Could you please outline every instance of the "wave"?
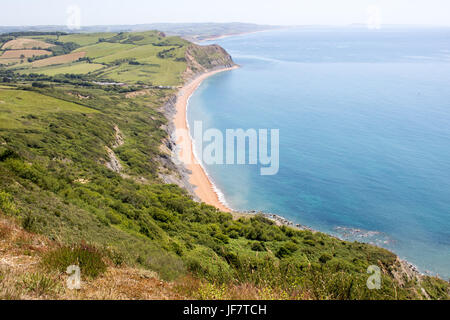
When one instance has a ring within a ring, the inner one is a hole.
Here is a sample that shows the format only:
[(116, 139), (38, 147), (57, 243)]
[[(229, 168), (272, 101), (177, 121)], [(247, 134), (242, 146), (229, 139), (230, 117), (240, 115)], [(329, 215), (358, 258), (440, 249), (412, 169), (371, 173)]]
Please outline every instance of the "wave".
[(338, 226), (334, 228), (337, 233), (341, 239), (345, 240), (367, 242), (365, 243), (373, 244), (379, 246), (387, 246), (392, 245), (396, 242), (394, 240), (384, 233), (379, 231), (366, 230), (358, 228), (346, 227), (342, 226)]

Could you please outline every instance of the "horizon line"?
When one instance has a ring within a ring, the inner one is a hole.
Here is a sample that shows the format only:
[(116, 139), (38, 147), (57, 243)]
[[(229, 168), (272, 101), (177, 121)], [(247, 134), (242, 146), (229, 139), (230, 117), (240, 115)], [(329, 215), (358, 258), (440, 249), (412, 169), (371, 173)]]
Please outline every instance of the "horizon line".
[[(368, 23), (362, 22), (358, 22), (343, 24), (285, 24), (287, 25), (279, 24), (263, 24), (259, 23), (247, 22), (234, 21), (232, 22), (150, 22), (146, 23), (126, 24), (90, 24), (81, 26), (80, 28), (94, 27), (123, 26), (143, 26), (147, 25), (168, 24), (174, 25), (191, 24), (223, 24), (245, 24), (257, 26), (278, 27), (337, 27), (354, 26), (365, 25)], [(20, 27), (24, 28), (41, 27), (60, 27), (67, 28), (67, 26), (63, 24), (37, 24), (35, 25), (0, 25), (0, 28), (18, 28)], [(434, 24), (407, 24), (385, 23), (380, 26), (406, 26), (429, 27), (450, 27), (450, 25)]]

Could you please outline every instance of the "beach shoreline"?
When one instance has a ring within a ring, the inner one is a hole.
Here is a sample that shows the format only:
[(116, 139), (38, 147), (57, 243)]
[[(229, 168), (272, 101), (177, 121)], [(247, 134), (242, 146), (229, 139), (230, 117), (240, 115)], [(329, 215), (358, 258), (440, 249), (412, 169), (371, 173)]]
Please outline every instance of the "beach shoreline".
[[(176, 144), (178, 148), (181, 145), (185, 147), (177, 152), (178, 157), (189, 172), (189, 183), (194, 187), (194, 191), (197, 197), (203, 202), (213, 206), (222, 211), (231, 213), (233, 210), (226, 205), (223, 200), (220, 199), (219, 192), (211, 180), (206, 171), (197, 159), (194, 150), (194, 142), (189, 132), (189, 126), (187, 116), (187, 109), (189, 105), (189, 100), (204, 80), (218, 73), (230, 71), (240, 67), (236, 65), (235, 66), (222, 68), (201, 74), (185, 84), (179, 91), (177, 98), (175, 107), (176, 111), (174, 118), (174, 122), (175, 130), (179, 132), (187, 132), (188, 134), (177, 138)], [(179, 141), (185, 139), (187, 141)]]
[[(236, 65), (232, 67), (226, 67), (203, 73), (193, 78), (184, 85), (178, 92), (175, 104), (175, 113), (173, 117), (173, 122), (175, 130), (185, 130), (188, 134), (184, 136), (186, 148), (181, 150), (188, 153), (187, 159), (190, 159), (187, 163), (183, 161), (183, 154), (180, 155), (180, 150), (176, 151), (176, 156), (186, 170), (188, 183), (192, 186), (192, 190), (200, 201), (215, 207), (219, 210), (224, 212), (231, 213), (235, 219), (246, 217), (252, 217), (259, 214), (272, 221), (277, 225), (289, 227), (298, 230), (309, 231), (315, 233), (319, 231), (307, 226), (295, 223), (278, 214), (256, 211), (237, 211), (230, 208), (226, 203), (225, 199), (221, 199), (221, 192), (214, 184), (204, 167), (197, 160), (195, 150), (195, 142), (191, 136), (187, 117), (187, 113), (190, 98), (204, 81), (210, 77), (219, 73), (233, 70), (240, 67)], [(404, 259), (397, 256), (399, 262), (404, 270), (406, 270), (411, 274), (419, 277), (425, 275), (417, 266)], [(330, 235), (345, 242), (346, 240), (336, 235)], [(175, 145), (179, 147), (178, 136)]]

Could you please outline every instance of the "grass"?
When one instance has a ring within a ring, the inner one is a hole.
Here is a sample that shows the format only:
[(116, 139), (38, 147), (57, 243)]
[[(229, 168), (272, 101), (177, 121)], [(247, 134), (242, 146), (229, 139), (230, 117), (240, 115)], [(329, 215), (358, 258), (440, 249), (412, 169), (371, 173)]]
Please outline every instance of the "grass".
[(94, 59), (107, 56), (136, 47), (135, 45), (129, 44), (111, 43), (103, 42), (79, 48), (73, 52), (86, 52), (86, 56), (90, 58)]
[(64, 55), (55, 56), (48, 58), (40, 60), (37, 60), (31, 63), (32, 67), (35, 68), (44, 67), (52, 65), (57, 65), (71, 63), (77, 61), (85, 56), (83, 52), (77, 52), (75, 53), (71, 53)]
[(71, 247), (63, 247), (50, 252), (43, 257), (42, 264), (49, 270), (54, 270), (62, 273), (66, 272), (67, 268), (72, 265), (79, 266), (83, 277), (95, 278), (105, 272), (107, 267), (103, 259), (102, 253), (94, 247), (83, 244), (82, 244)]
[[(81, 75), (94, 74), (105, 81), (122, 82), (130, 84), (139, 84), (173, 86), (179, 86), (183, 81), (183, 73), (186, 69), (185, 52), (190, 43), (178, 37), (163, 37), (158, 31), (149, 31), (147, 32), (125, 33), (109, 33), (79, 34), (64, 35), (59, 37), (46, 35), (31, 37), (37, 41), (45, 41), (69, 44), (75, 44), (79, 47), (71, 53), (86, 52), (86, 56), (90, 63), (86, 62), (79, 62), (63, 61), (65, 57), (59, 55), (48, 60), (37, 60), (31, 64), (26, 61), (22, 63), (17, 59), (6, 59), (2, 60), (4, 64), (13, 64), (8, 66), (8, 70), (15, 70), (25, 75), (34, 74), (39, 74), (50, 76), (65, 74)], [(47, 61), (58, 61), (59, 65), (55, 66), (40, 66)]]
[(76, 34), (64, 35), (59, 37), (59, 41), (64, 42), (73, 42), (78, 44), (82, 46), (87, 46), (92, 45), (97, 43), (100, 38), (111, 37), (115, 35), (114, 33), (91, 33), (87, 34)]
[(22, 71), (23, 74), (36, 73), (42, 74), (50, 76), (54, 76), (60, 74), (87, 74), (98, 70), (104, 68), (104, 65), (100, 64), (93, 64), (95, 63), (90, 64), (86, 62), (76, 62), (76, 63), (47, 67), (35, 68), (27, 70)]
[(34, 39), (26, 38), (20, 38), (18, 39), (12, 40), (6, 43), (2, 46), (2, 49), (31, 49), (36, 48), (45, 49), (52, 46), (52, 45), (42, 41)]
[(121, 59), (133, 59), (139, 62), (146, 63), (150, 63), (152, 58), (156, 58), (157, 54), (165, 50), (173, 48), (180, 49), (176, 53), (176, 57), (184, 57), (184, 50), (179, 48), (175, 46), (165, 47), (159, 47), (151, 44), (149, 45), (143, 45), (122, 51), (117, 52), (113, 54), (105, 56), (101, 58), (94, 60), (99, 63), (104, 63), (108, 64)]
[(36, 295), (41, 296), (47, 295), (58, 292), (60, 289), (58, 282), (44, 274), (37, 272), (36, 273), (28, 274), (24, 276), (21, 283), (24, 289)]
[(24, 50), (9, 50), (4, 52), (0, 57), (1, 60), (6, 59), (22, 59), (30, 57), (48, 55), (52, 55), (52, 52), (47, 50), (36, 50), (26, 49)]
[(176, 86), (182, 83), (182, 77), (180, 76), (180, 72), (185, 69), (185, 63), (181, 62), (168, 62), (155, 59), (156, 65), (132, 66), (134, 65), (122, 65), (103, 70), (98, 75), (118, 82), (133, 83), (138, 83), (140, 82), (148, 84), (167, 86)]
[[(20, 90), (2, 89), (0, 87), (0, 130), (4, 130), (31, 127), (34, 125), (29, 121), (32, 119), (37, 119), (46, 113), (71, 112), (88, 114), (97, 112), (98, 111), (70, 102), (64, 101), (40, 94), (36, 92)], [(39, 100), (39, 104), (35, 102)]]

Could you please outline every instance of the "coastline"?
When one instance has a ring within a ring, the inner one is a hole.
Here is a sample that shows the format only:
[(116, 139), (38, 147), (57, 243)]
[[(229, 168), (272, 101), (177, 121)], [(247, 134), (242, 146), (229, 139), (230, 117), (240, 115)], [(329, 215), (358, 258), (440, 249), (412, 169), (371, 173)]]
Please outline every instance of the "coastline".
[[(185, 130), (188, 134), (184, 137), (186, 140), (184, 144), (187, 148), (180, 151), (178, 148), (180, 145), (180, 137), (176, 137), (175, 143), (176, 147), (176, 155), (182, 166), (181, 173), (186, 179), (189, 187), (183, 186), (195, 195), (198, 200), (212, 206), (216, 207), (218, 210), (232, 214), (234, 219), (242, 217), (251, 217), (257, 214), (262, 214), (266, 218), (273, 221), (276, 225), (290, 227), (298, 230), (309, 231), (314, 233), (323, 231), (316, 230), (308, 226), (295, 223), (277, 214), (252, 210), (248, 211), (238, 211), (234, 210), (227, 205), (220, 190), (214, 185), (213, 181), (201, 163), (198, 162), (195, 150), (195, 143), (190, 134), (190, 130), (187, 115), (187, 109), (189, 106), (189, 101), (191, 97), (203, 82), (205, 80), (214, 75), (222, 72), (229, 71), (239, 68), (238, 64), (231, 67), (224, 67), (199, 74), (190, 79), (181, 87), (177, 93), (177, 97), (174, 103), (175, 111), (172, 115), (174, 128), (176, 130)], [(407, 271), (411, 275), (417, 277), (425, 276), (434, 274), (428, 271), (423, 272), (417, 266), (405, 259), (400, 257), (394, 252), (402, 269)], [(325, 234), (343, 241), (348, 241), (352, 242), (355, 240), (347, 240), (339, 236), (325, 232)], [(183, 162), (183, 158), (191, 159), (187, 162)], [(187, 152), (188, 155), (183, 156), (182, 152)], [(379, 247), (384, 247), (377, 244), (370, 244)]]
[(252, 34), (267, 32), (276, 30), (280, 30), (289, 29), (293, 27), (287, 26), (279, 26), (272, 28), (259, 30), (251, 31), (247, 31), (235, 33), (223, 34), (224, 35), (211, 36), (205, 37), (207, 38), (196, 39), (193, 41), (200, 43), (208, 41), (213, 41), (227, 38), (237, 36)]
[[(197, 160), (196, 154), (194, 150), (194, 141), (190, 134), (189, 125), (187, 117), (187, 110), (190, 98), (204, 81), (210, 77), (219, 73), (233, 70), (240, 67), (236, 65), (232, 67), (226, 67), (200, 74), (189, 81), (178, 91), (177, 98), (175, 104), (175, 113), (173, 117), (174, 130), (186, 130), (187, 134), (185, 143), (187, 150), (180, 150), (189, 154), (186, 157), (178, 150), (180, 137), (176, 137), (176, 156), (186, 170), (184, 172), (187, 176), (187, 181), (192, 188), (189, 188), (199, 200), (207, 204), (211, 205), (224, 212), (231, 213), (235, 219), (242, 217), (249, 217), (261, 214), (268, 219), (273, 221), (276, 225), (290, 227), (298, 230), (309, 231), (315, 233), (319, 231), (307, 226), (295, 223), (277, 214), (257, 211), (236, 211), (232, 209), (226, 204), (225, 199), (221, 199), (221, 193), (214, 184), (203, 166)], [(425, 275), (418, 267), (406, 260), (401, 258), (396, 254), (400, 267), (412, 277), (420, 277)], [(340, 240), (345, 241), (343, 238), (327, 234)], [(183, 162), (183, 158), (189, 158), (189, 162)]]
[[(219, 73), (234, 70), (240, 66), (236, 66), (218, 69), (204, 73), (196, 77), (187, 83), (180, 89), (175, 106), (176, 111), (173, 122), (176, 130), (185, 130), (189, 134), (184, 137), (177, 137), (176, 145), (180, 146), (180, 139), (185, 138), (186, 150), (182, 150), (177, 152), (178, 157), (189, 172), (189, 183), (194, 187), (194, 191), (197, 197), (203, 202), (213, 206), (222, 211), (227, 212), (232, 212), (233, 210), (229, 208), (219, 196), (219, 192), (211, 180), (203, 166), (198, 162), (194, 150), (194, 142), (189, 133), (189, 126), (187, 116), (187, 110), (190, 97), (196, 91), (203, 81), (212, 76)], [(183, 152), (189, 153), (185, 156)], [(187, 162), (183, 159), (189, 159)]]
[(197, 40), (199, 43), (207, 41), (213, 41), (228, 38), (230, 37), (243, 35), (252, 34), (270, 31), (274, 30), (276, 29), (266, 29), (262, 30), (252, 31), (246, 32), (234, 33), (226, 34), (222, 35), (212, 36), (205, 38), (199, 39)]

